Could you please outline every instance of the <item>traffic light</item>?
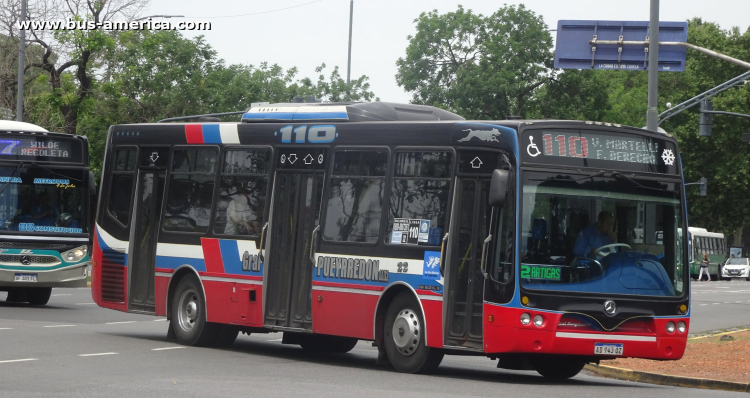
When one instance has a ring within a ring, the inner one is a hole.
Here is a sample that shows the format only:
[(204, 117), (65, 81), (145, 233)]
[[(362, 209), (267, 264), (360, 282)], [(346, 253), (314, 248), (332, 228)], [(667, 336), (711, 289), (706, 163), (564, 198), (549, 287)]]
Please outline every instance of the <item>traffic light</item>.
[(713, 115), (710, 113), (704, 113), (707, 111), (713, 111), (713, 106), (712, 101), (708, 100), (702, 100), (700, 106), (700, 115), (699, 132), (699, 136), (706, 137), (711, 136), (712, 128), (712, 121)]
[(704, 177), (703, 176), (700, 180), (700, 196), (706, 196), (707, 192), (707, 179)]

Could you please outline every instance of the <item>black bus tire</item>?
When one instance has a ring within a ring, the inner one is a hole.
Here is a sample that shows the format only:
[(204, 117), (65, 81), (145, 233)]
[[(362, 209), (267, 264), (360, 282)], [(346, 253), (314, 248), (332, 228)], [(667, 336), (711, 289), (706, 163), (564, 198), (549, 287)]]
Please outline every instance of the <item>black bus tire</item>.
[(566, 379), (576, 376), (582, 370), (586, 363), (584, 360), (573, 357), (536, 357), (532, 359), (532, 363), (535, 369), (538, 373), (546, 378), (559, 380)]
[(46, 305), (50, 299), (52, 288), (48, 287), (46, 288), (28, 288), (26, 291), (26, 297), (29, 303), (33, 305)]
[(174, 294), (172, 301), (172, 309), (170, 326), (173, 330), (176, 338), (180, 344), (192, 346), (208, 346), (215, 342), (217, 331), (217, 325), (211, 324), (206, 321), (206, 308), (205, 299), (198, 281), (191, 275), (180, 280)]
[(444, 354), (438, 349), (426, 346), (425, 333), (425, 323), (421, 312), (421, 308), (411, 292), (405, 291), (396, 296), (389, 306), (385, 318), (383, 334), (386, 353), (391, 364), (397, 371), (405, 373), (428, 373), (433, 371), (439, 366)]

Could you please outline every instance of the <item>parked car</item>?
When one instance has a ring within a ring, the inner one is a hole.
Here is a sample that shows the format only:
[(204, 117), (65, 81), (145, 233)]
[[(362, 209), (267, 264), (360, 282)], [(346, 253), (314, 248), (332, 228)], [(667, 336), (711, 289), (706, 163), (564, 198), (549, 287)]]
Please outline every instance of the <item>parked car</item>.
[(722, 273), (722, 278), (744, 278), (750, 282), (750, 259), (746, 258), (729, 258), (726, 262), (723, 268)]

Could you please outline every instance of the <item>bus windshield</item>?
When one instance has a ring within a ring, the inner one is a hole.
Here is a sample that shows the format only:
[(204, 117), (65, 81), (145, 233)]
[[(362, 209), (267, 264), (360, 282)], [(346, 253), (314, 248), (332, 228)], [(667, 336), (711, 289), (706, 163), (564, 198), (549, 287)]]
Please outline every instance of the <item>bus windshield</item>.
[(521, 230), (521, 262), (520, 277), (523, 288), (589, 293), (621, 294), (659, 296), (681, 296), (684, 290), (683, 243), (683, 224), (679, 183), (637, 179), (614, 172), (601, 172), (589, 176), (557, 173), (525, 172), (523, 180), (523, 196)]
[(22, 166), (0, 166), (0, 232), (17, 231), (40, 235), (59, 233), (66, 234), (87, 233), (86, 210), (87, 192), (85, 174), (82, 169), (61, 169), (45, 167)]

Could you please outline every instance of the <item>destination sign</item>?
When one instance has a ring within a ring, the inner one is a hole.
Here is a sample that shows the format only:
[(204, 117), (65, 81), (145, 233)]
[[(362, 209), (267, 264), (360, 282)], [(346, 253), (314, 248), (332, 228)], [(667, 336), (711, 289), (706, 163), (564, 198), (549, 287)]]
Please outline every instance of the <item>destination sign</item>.
[(665, 173), (678, 173), (676, 145), (672, 142), (648, 136), (629, 133), (618, 133), (606, 131), (567, 129), (546, 129), (529, 131), (524, 134), (522, 146), (522, 155), (525, 163), (548, 163), (573, 166), (594, 167)]
[(26, 159), (69, 162), (82, 162), (82, 146), (80, 142), (69, 140), (44, 137), (7, 135), (0, 137), (0, 160), (9, 158), (21, 160)]

